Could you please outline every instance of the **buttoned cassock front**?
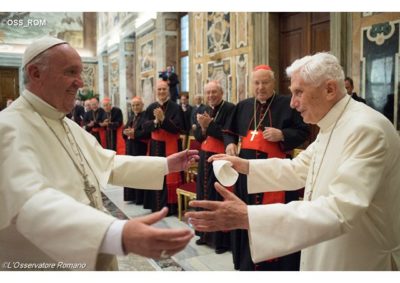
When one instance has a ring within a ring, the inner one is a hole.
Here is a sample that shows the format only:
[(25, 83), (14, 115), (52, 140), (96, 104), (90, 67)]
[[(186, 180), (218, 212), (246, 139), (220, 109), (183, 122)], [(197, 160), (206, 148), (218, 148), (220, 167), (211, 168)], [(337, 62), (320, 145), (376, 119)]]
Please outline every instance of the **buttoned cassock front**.
[[(288, 204), (277, 204), (248, 207), (249, 221), (249, 237), (253, 261), (258, 262), (293, 252), (301, 249), (301, 270), (392, 270), (391, 258), (400, 267), (400, 139), (393, 126), (385, 117), (364, 104), (351, 100), (337, 124), (328, 145), (329, 135), (349, 98), (345, 97), (336, 104), (318, 124), (320, 131), (315, 142), (293, 160), (271, 159), (250, 161), (248, 180), (249, 193), (254, 193), (284, 189), (289, 190), (305, 187), (305, 200), (292, 202)], [(313, 182), (314, 184), (311, 202), (306, 199), (310, 192)], [(326, 156), (322, 158), (327, 145)], [(316, 171), (321, 166), (318, 176)]]
[(85, 166), (90, 181), (96, 188), (95, 197), (98, 203), (102, 204), (99, 184), (102, 188), (108, 183), (116, 185), (150, 189), (161, 189), (166, 171), (166, 159), (157, 157), (144, 157), (118, 156), (112, 151), (103, 149), (92, 136), (62, 114), (26, 89), (22, 96), (13, 103), (12, 107), (8, 108), (0, 113), (0, 161), (1, 165), (0, 176), (0, 262), (49, 263), (53, 262), (80, 263), (85, 264), (85, 269), (94, 270), (99, 249), (106, 231), (115, 218), (89, 206), (89, 200), (83, 190), (84, 186), (82, 176), (75, 167), (69, 155), (43, 120), (45, 120), (65, 145), (71, 156), (79, 162), (72, 150), (62, 125), (63, 121), (67, 123), (85, 158)]

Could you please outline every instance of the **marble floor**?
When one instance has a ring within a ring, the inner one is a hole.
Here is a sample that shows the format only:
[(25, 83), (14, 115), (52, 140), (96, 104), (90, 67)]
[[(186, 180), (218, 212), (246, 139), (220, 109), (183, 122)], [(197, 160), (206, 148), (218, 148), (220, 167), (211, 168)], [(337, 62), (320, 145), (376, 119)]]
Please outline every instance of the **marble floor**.
[[(216, 254), (214, 250), (207, 246), (199, 246), (194, 243), (199, 238), (195, 235), (185, 250), (173, 256), (171, 261), (163, 260), (158, 261), (141, 257), (136, 255), (130, 255), (126, 257), (118, 257), (120, 271), (140, 271), (165, 270), (204, 271), (234, 271), (232, 260), (232, 255), (229, 251), (222, 254)], [(148, 214), (151, 210), (145, 209), (141, 206), (131, 203), (123, 201), (123, 188), (114, 186), (109, 186), (102, 191), (112, 203), (129, 218)], [(156, 225), (160, 227), (183, 228), (190, 227), (184, 222), (178, 220), (177, 216), (170, 216), (165, 218)]]

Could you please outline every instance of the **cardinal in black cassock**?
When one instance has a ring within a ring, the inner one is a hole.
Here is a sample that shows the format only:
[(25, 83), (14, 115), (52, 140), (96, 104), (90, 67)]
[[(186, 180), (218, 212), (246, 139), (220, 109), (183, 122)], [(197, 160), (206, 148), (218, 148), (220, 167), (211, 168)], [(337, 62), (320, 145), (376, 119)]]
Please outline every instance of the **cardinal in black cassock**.
[[(150, 156), (163, 156), (165, 157), (182, 150), (182, 146), (179, 137), (180, 133), (183, 132), (183, 118), (179, 105), (169, 99), (169, 92), (167, 82), (160, 80), (157, 84), (156, 92), (157, 96), (157, 101), (149, 105), (146, 111), (146, 115), (145, 130), (151, 132), (150, 147)], [(169, 208), (168, 215), (176, 214), (177, 210), (177, 199), (176, 190), (183, 182), (182, 171), (175, 173), (171, 173), (166, 176), (162, 190), (146, 191), (144, 197), (144, 208), (150, 209), (154, 212), (159, 210), (165, 206)]]
[[(210, 156), (217, 153), (225, 153), (225, 147), (223, 137), (223, 131), (228, 129), (235, 105), (223, 100), (223, 89), (217, 81), (211, 81), (204, 87), (205, 94), (208, 99), (209, 106), (205, 107), (204, 113), (196, 113), (197, 123), (195, 128), (194, 135), (197, 141), (201, 142), (200, 159), (198, 169), (196, 188), (196, 195), (198, 200), (222, 200), (221, 196), (215, 191), (214, 184), (217, 180), (214, 174), (212, 164), (206, 161)], [(230, 232), (221, 232), (208, 233), (202, 232), (196, 232), (200, 237), (195, 243), (199, 245), (206, 244), (214, 248), (217, 255), (230, 249)]]
[[(143, 110), (143, 102), (141, 98), (137, 96), (132, 99), (131, 104), (132, 111), (130, 116), (127, 122), (124, 127), (123, 136), (125, 140), (126, 148), (126, 154), (133, 156), (143, 156), (147, 155), (148, 142), (150, 137), (150, 132), (144, 130), (144, 124), (146, 120), (145, 113)], [(144, 190), (140, 189), (128, 188), (124, 188), (124, 201), (130, 201), (134, 202), (138, 205), (143, 204)]]
[[(296, 110), (290, 108), (290, 96), (276, 94), (274, 90), (275, 82), (273, 72), (269, 66), (263, 65), (256, 67), (252, 74), (252, 81), (255, 97), (243, 100), (236, 105), (231, 124), (229, 128), (231, 132), (224, 134), (227, 144), (227, 154), (236, 154), (239, 137), (241, 138), (241, 147), (239, 157), (247, 159), (286, 158), (288, 152), (302, 144), (309, 135), (309, 129)], [(232, 251), (235, 270), (273, 270), (282, 271), (299, 269), (300, 252), (256, 264), (253, 263), (251, 258), (247, 230), (234, 230), (232, 234)], [(257, 194), (247, 194), (247, 175), (240, 175), (235, 187), (235, 192), (242, 200), (251, 205), (278, 203), (286, 203), (299, 198), (298, 192), (273, 192)]]
[(99, 102), (96, 98), (92, 98), (90, 101), (91, 108), (92, 109), (85, 113), (85, 114), (83, 123), (86, 130), (91, 133), (104, 148), (106, 148), (106, 142), (105, 131), (101, 124), (107, 117), (105, 112), (104, 109), (99, 107)]
[(106, 119), (100, 124), (105, 128), (106, 134), (106, 148), (117, 152), (117, 154), (125, 154), (125, 144), (122, 138), (122, 131), (123, 117), (121, 109), (117, 107), (113, 107), (111, 104), (111, 99), (107, 97), (102, 100), (103, 107), (106, 115)]

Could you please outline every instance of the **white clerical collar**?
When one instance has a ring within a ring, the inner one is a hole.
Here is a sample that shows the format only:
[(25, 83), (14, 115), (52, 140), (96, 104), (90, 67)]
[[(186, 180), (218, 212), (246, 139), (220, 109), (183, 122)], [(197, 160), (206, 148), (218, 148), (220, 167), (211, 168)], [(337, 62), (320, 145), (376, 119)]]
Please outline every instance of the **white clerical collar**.
[(39, 114), (51, 119), (63, 119), (65, 116), (65, 114), (59, 111), (55, 108), (28, 90), (26, 88), (23, 92), (23, 97), (28, 100)]
[(320, 128), (321, 131), (327, 130), (328, 128), (332, 126), (339, 117), (348, 103), (349, 99), (353, 99), (347, 95), (345, 95), (342, 99), (337, 102), (330, 110), (317, 124)]
[(169, 98), (168, 98), (163, 102), (161, 102), (158, 98), (157, 101), (161, 106), (165, 104), (169, 101)]

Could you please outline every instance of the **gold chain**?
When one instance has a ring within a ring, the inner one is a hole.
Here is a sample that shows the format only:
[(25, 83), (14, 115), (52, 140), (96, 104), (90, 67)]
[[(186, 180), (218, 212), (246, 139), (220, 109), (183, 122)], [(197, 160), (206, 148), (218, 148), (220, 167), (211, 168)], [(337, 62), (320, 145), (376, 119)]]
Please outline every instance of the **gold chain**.
[(259, 122), (257, 126), (256, 121), (256, 116), (257, 118), (256, 108), (256, 103), (257, 99), (255, 97), (254, 104), (254, 131), (257, 131), (258, 128), (261, 124), (269, 110), (271, 106), (275, 96), (275, 92), (274, 92), (271, 100), (265, 112)]
[[(84, 190), (89, 200), (92, 207), (98, 208), (100, 207), (93, 195), (94, 192), (96, 192), (96, 188), (92, 185), (90, 185), (87, 172), (86, 172), (83, 159), (87, 161), (79, 147), (74, 136), (72, 134), (69, 127), (66, 122), (61, 119), (60, 118), (60, 122), (66, 134), (68, 140), (71, 145), (72, 150), (79, 160), (79, 166), (76, 161), (72, 156), (62, 141), (55, 131), (48, 123), (44, 118), (35, 108), (29, 100), (25, 98), (25, 99), (36, 112), (51, 131), (57, 139), (72, 161), (74, 165), (83, 178), (84, 184)], [(72, 136), (71, 140), (70, 134)], [(96, 178), (97, 183), (99, 183)]]

